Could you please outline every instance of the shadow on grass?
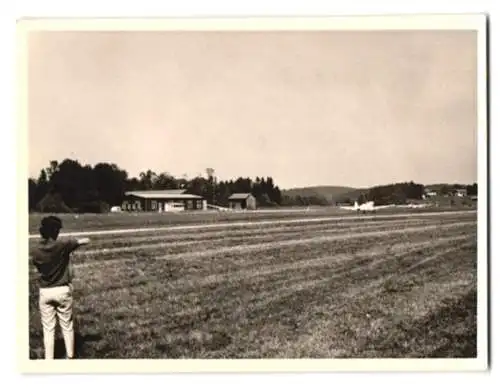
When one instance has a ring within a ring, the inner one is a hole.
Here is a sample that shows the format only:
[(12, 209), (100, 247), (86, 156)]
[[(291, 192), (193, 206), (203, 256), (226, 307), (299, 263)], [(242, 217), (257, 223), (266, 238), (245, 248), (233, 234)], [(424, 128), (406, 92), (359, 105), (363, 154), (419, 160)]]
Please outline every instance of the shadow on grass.
[[(99, 334), (89, 334), (83, 335), (75, 331), (75, 357), (81, 359), (85, 359), (86, 353), (86, 345), (93, 342), (99, 342), (103, 337)], [(66, 354), (64, 341), (63, 338), (56, 338), (55, 345), (54, 353), (54, 357), (57, 359), (65, 358)]]
[(369, 347), (373, 357), (373, 352), (382, 357), (455, 358), (477, 358), (477, 343), (476, 338), (477, 330), (476, 317), (477, 295), (476, 290), (472, 290), (461, 298), (444, 300), (442, 308), (418, 320), (399, 322), (394, 329), (370, 340)]
[(434, 326), (438, 326), (440, 321), (445, 321), (451, 317), (461, 321), (466, 325), (467, 329), (465, 332), (453, 332), (453, 327), (451, 324), (449, 329), (442, 330), (442, 335), (446, 338), (447, 342), (443, 345), (438, 347), (426, 356), (433, 358), (473, 358), (477, 357), (477, 324), (476, 317), (477, 295), (476, 291), (471, 291), (462, 299), (445, 307), (435, 315), (429, 323)]
[[(87, 349), (88, 345), (92, 343), (101, 341), (103, 337), (99, 334), (91, 334), (83, 335), (78, 332), (75, 332), (75, 357), (85, 359), (87, 354)], [(62, 336), (56, 335), (54, 346), (54, 359), (64, 359), (66, 355), (65, 345)], [(44, 353), (43, 349), (42, 338), (37, 338), (37, 343), (39, 343), (39, 349), (36, 351), (33, 349), (30, 350), (30, 359), (44, 359)]]

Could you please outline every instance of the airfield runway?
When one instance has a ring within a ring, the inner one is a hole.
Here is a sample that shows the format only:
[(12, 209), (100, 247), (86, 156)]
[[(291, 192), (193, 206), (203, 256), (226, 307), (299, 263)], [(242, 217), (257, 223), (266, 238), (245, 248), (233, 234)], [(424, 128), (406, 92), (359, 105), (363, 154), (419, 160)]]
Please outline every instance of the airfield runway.
[[(261, 221), (223, 222), (182, 225), (159, 227), (131, 228), (125, 228), (102, 230), (87, 230), (87, 226), (83, 217), (80, 221), (80, 229), (83, 231), (64, 232), (60, 233), (60, 237), (77, 236), (90, 236), (153, 232), (183, 230), (190, 230), (210, 228), (253, 226), (260, 226), (276, 224), (304, 224), (325, 221), (358, 220), (368, 220), (377, 218), (384, 219), (421, 217), (438, 217), (465, 214), (476, 214), (476, 210), (461, 210), (459, 211), (406, 213), (357, 215), (329, 216), (300, 218), (284, 219), (274, 219)], [(29, 235), (29, 239), (39, 238), (39, 234), (33, 233)], [(279, 216), (280, 210), (259, 213), (270, 213)], [(187, 218), (201, 213), (184, 214)], [(294, 211), (287, 210), (282, 212), (289, 215)], [(253, 213), (240, 212), (239, 214), (251, 215)], [(125, 213), (124, 217), (130, 216)], [(299, 213), (305, 211), (296, 211)], [(233, 215), (238, 213), (234, 211)], [(168, 218), (168, 214), (165, 218)]]

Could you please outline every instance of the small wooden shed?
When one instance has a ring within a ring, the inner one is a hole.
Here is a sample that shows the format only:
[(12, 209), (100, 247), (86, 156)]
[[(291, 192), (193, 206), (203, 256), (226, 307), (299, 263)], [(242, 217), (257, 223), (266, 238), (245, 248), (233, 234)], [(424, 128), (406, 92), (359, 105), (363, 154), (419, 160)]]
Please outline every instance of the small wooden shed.
[(256, 199), (251, 193), (233, 193), (228, 200), (230, 209), (241, 210), (255, 210), (257, 206)]

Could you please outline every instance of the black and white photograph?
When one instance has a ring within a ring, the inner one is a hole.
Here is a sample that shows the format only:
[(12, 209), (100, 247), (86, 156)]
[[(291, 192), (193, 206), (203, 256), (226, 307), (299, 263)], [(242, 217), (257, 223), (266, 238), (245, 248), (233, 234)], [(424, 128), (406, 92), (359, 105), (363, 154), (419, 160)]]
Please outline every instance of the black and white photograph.
[[(400, 368), (484, 370), (487, 364), (487, 314), (486, 23), (485, 15), (415, 16), (398, 17), (193, 19), (181, 20), (28, 20), (19, 22), (25, 147), (26, 201), (22, 216), (28, 234), (21, 249), (19, 292), (23, 358), (26, 371), (105, 370), (134, 370), (134, 364), (161, 370), (187, 370), (189, 362), (204, 370), (255, 369), (273, 370), (304, 369), (364, 370)], [(238, 363), (224, 367), (225, 360)]]

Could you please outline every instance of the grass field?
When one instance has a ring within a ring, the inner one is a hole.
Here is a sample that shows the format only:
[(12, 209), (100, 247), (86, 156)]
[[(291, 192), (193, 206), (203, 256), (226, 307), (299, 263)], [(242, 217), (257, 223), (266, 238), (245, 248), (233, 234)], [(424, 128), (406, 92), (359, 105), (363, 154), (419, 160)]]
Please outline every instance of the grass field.
[[(74, 288), (78, 354), (80, 358), (234, 358), (461, 357), (476, 357), (476, 212), (402, 215), (381, 214), (371, 217), (334, 217), (330, 214), (284, 213), (205, 215), (151, 215), (150, 225), (225, 222), (212, 227), (180, 228), (123, 234), (115, 233), (91, 236), (92, 244), (74, 253)], [(66, 217), (65, 232), (144, 226), (147, 215), (136, 216), (110, 215), (102, 216)], [(37, 276), (30, 266), (30, 358), (43, 358), (42, 334), (37, 304)], [(227, 226), (227, 222), (250, 219), (265, 222)], [(30, 233), (36, 233), (39, 215), (30, 218)], [(64, 352), (64, 345), (59, 334), (56, 350), (60, 357)]]
[[(171, 225), (200, 224), (206, 224), (220, 222), (277, 220), (310, 217), (341, 216), (353, 216), (355, 212), (334, 207), (296, 207), (298, 208), (270, 209), (251, 211), (236, 211), (228, 212), (206, 211), (197, 211), (174, 213), (140, 212), (126, 213), (86, 214), (59, 214), (64, 224), (64, 232), (74, 232), (84, 230), (99, 230), (115, 228), (138, 227), (155, 227)], [(376, 214), (380, 216), (394, 214), (440, 212), (467, 210), (472, 209), (457, 206), (451, 207), (442, 206), (419, 209), (389, 208), (378, 210)], [(29, 215), (28, 234), (38, 234), (39, 223), (46, 214), (34, 213)]]

